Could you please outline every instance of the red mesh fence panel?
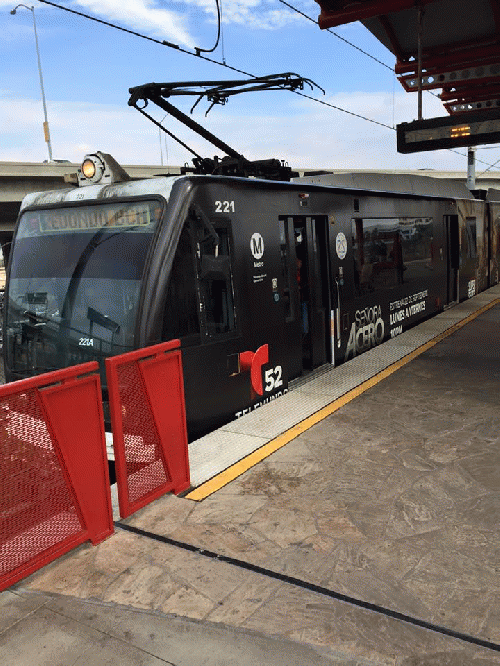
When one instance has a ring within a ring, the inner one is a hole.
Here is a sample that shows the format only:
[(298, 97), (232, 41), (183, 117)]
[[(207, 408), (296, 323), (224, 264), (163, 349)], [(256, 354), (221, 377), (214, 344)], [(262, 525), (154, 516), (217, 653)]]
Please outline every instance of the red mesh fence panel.
[[(113, 531), (110, 502), (105, 498), (103, 507), (88, 506), (89, 502), (96, 504), (102, 501), (106, 478), (109, 492), (109, 478), (99, 451), (104, 445), (102, 405), (95, 400), (101, 394), (98, 374), (88, 375), (97, 369), (97, 364), (91, 363), (0, 387), (0, 591), (64, 552), (88, 539), (98, 542)], [(103, 480), (94, 482), (92, 488), (86, 488), (87, 480), (73, 479), (83, 465), (77, 451), (79, 435), (86, 440), (86, 464), (94, 467), (92, 473)], [(86, 421), (83, 425), (74, 426), (79, 419)], [(66, 411), (64, 415), (58, 414), (60, 406)]]
[(68, 488), (54, 448), (54, 442), (47, 428), (37, 399), (36, 388), (21, 394), (9, 396), (0, 401), (0, 438), (1, 442), (0, 463), (2, 479), (0, 490), (0, 505), (2, 509), (0, 517), (0, 575), (6, 573), (68, 537), (80, 534), (84, 528), (78, 515), (75, 501)]
[(138, 362), (125, 363), (117, 367), (118, 379), (120, 389), (122, 422), (129, 501), (134, 504), (144, 495), (165, 484), (169, 481), (161, 455), (160, 440), (137, 363)]
[(121, 517), (125, 517), (167, 492), (180, 492), (189, 488), (189, 472), (181, 355), (178, 349), (179, 341), (173, 341), (106, 359), (106, 365), (120, 510)]

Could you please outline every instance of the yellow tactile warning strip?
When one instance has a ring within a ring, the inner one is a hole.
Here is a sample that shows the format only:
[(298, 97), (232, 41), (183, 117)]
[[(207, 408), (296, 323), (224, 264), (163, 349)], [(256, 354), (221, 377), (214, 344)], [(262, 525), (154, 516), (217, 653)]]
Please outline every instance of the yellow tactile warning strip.
[(196, 501), (201, 501), (226, 485), (301, 434), (395, 372), (408, 363), (482, 314), (500, 303), (500, 299), (495, 299), (475, 312), (450, 327), (388, 367), (305, 419), (282, 434), (199, 486), (184, 497)]

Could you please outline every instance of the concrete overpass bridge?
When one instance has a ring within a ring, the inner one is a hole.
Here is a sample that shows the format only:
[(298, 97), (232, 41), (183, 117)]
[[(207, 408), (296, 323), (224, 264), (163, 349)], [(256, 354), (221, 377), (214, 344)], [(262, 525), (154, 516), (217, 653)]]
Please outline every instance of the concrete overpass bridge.
[[(67, 162), (37, 163), (13, 162), (0, 162), (0, 242), (4, 255), (8, 255), (8, 250), (12, 237), (14, 227), (22, 200), (26, 193), (72, 187), (72, 185), (65, 181), (65, 177), (76, 173), (81, 164)], [(179, 167), (140, 166), (126, 165), (125, 170), (134, 178), (145, 178), (160, 174), (164, 175), (181, 173)]]
[[(76, 173), (81, 164), (66, 162), (38, 163), (12, 162), (0, 162), (0, 242), (5, 257), (7, 257), (15, 223), (23, 197), (30, 192), (72, 187), (65, 180), (65, 176)], [(132, 178), (146, 178), (157, 175), (180, 174), (180, 168), (175, 166), (122, 165)], [(466, 183), (467, 179), (467, 172), (453, 172), (426, 170), (413, 171), (409, 170), (383, 172), (394, 175), (401, 174), (422, 175), (448, 179)], [(481, 189), (495, 188), (500, 190), (500, 173), (494, 172), (487, 172), (478, 176), (476, 180), (476, 188)], [(340, 169), (334, 170), (326, 169), (321, 172), (343, 175), (353, 171)], [(359, 170), (358, 174), (373, 174), (374, 170)], [(309, 175), (310, 170), (304, 171), (298, 170), (301, 175)]]

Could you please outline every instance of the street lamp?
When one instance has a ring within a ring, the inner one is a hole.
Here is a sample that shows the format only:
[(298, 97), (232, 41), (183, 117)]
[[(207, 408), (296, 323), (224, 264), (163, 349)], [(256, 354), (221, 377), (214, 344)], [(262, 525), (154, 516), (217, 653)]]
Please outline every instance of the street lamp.
[[(163, 168), (164, 164), (163, 158), (162, 143), (162, 132), (160, 127), (158, 128), (159, 134), (160, 151), (161, 159), (161, 165)], [(166, 114), (161, 120), (159, 124), (161, 125), (162, 123), (169, 114)], [(166, 138), (165, 140), (165, 145), (167, 152), (166, 158), (168, 163), (168, 151), (166, 142)]]
[(20, 4), (11, 10), (10, 14), (15, 15), (18, 8), (23, 7), (32, 12), (36, 48), (41, 91), (44, 114), (44, 121), (43, 125), (44, 133), (44, 137), (47, 144), (49, 156), (49, 162), (52, 162), (52, 149), (51, 145), (47, 112), (42, 73), (41, 64), (36, 25), (34, 7)]

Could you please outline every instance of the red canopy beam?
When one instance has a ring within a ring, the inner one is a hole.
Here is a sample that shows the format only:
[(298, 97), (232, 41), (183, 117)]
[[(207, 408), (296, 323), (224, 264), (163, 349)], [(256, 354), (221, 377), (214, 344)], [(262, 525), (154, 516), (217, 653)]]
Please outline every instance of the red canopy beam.
[(466, 113), (471, 113), (477, 111), (499, 108), (500, 106), (500, 99), (494, 98), (495, 99), (480, 102), (458, 103), (447, 103), (443, 105), (450, 115), (454, 115)]
[[(422, 89), (428, 90), (440, 88), (449, 88), (472, 83), (483, 86), (500, 80), (500, 60), (488, 65), (481, 65), (482, 74), (478, 74), (479, 67), (460, 68), (459, 70), (437, 71), (428, 70), (423, 73), (422, 80)], [(399, 81), (407, 92), (415, 92), (418, 88), (418, 76), (412, 75), (398, 76)]]
[[(500, 43), (484, 47), (472, 48), (462, 51), (456, 51), (440, 55), (430, 55), (428, 51), (424, 52), (422, 63), (423, 68), (427, 70), (432, 68), (451, 71), (450, 70), (458, 68), (464, 68), (484, 64), (489, 64), (500, 57)], [(417, 67), (417, 61), (398, 60), (395, 67), (396, 74), (409, 74), (416, 73)]]
[[(373, 17), (401, 11), (407, 9), (411, 9), (415, 7), (415, 0), (368, 0), (355, 2), (351, 0), (316, 0), (320, 6), (322, 11), (318, 19), (318, 24), (321, 29), (325, 29), (360, 20), (368, 19)], [(420, 4), (427, 4), (435, 0), (420, 0)]]
[(451, 101), (462, 102), (487, 100), (496, 97), (500, 97), (500, 80), (498, 85), (470, 87), (459, 87), (455, 90), (444, 90), (440, 95), (440, 99), (447, 102)]

